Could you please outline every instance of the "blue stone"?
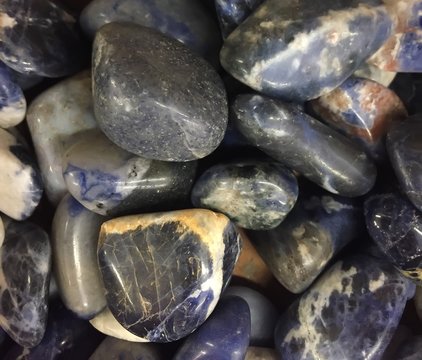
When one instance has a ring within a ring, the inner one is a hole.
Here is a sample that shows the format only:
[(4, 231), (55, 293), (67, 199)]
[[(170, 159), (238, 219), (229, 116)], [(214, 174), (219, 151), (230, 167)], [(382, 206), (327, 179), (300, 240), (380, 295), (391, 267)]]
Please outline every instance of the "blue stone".
[(162, 355), (162, 351), (160, 351), (161, 345), (144, 343), (136, 343), (118, 339), (109, 336), (104, 339), (100, 345), (90, 357), (89, 360), (103, 360), (107, 359), (130, 360), (162, 360), (166, 359)]
[(226, 360), (244, 360), (249, 343), (250, 330), (251, 324), (249, 307), (247, 302), (240, 297), (230, 296), (221, 300), (212, 314), (206, 322), (195, 332), (188, 337), (176, 354), (173, 360), (209, 360), (213, 359)]
[(276, 348), (282, 360), (314, 360), (321, 359), (328, 360), (351, 359), (380, 360), (393, 335), (400, 320), (407, 301), (414, 296), (415, 286), (412, 282), (399, 274), (389, 263), (363, 255), (346, 259), (336, 263), (300, 298), (280, 317), (275, 333)]
[(421, 359), (422, 349), (422, 335), (418, 335), (409, 338), (404, 342), (401, 345), (399, 350), (398, 351), (395, 355), (395, 360), (419, 360)]

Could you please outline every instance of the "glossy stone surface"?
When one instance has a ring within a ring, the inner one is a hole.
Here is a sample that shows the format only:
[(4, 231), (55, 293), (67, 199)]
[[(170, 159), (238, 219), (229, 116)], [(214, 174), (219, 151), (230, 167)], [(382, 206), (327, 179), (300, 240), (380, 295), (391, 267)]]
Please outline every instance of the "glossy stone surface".
[(417, 335), (419, 336), (414, 336), (409, 338), (403, 343), (402, 343), (398, 352), (396, 353), (395, 358), (397, 360), (418, 360), (421, 358), (422, 350), (422, 335)]
[(407, 117), (407, 111), (404, 105), (398, 96), (391, 90), (373, 81), (364, 79), (351, 77), (333, 91), (315, 100), (310, 103), (312, 109), (325, 123), (361, 144), (370, 155), (377, 160), (385, 157), (385, 150), (383, 142), (385, 135), (389, 129), (393, 120), (400, 120)]
[(62, 159), (66, 149), (77, 141), (81, 133), (89, 129), (97, 128), (96, 122), (94, 117), (91, 84), (91, 78), (89, 72), (83, 72), (73, 77), (62, 81), (40, 94), (30, 105), (27, 115), (27, 121), (45, 185), (47, 197), (56, 206), (67, 191), (63, 178)]
[(112, 215), (133, 212), (142, 212), (154, 210), (154, 207), (160, 206), (164, 208), (187, 200), (196, 173), (196, 162), (178, 163), (173, 163), (150, 160), (137, 156), (122, 149), (112, 143), (104, 134), (97, 130), (81, 134), (80, 139), (66, 151), (63, 157), (63, 176), (69, 192), (86, 208), (96, 213), (104, 215)]
[(366, 200), (365, 205), (365, 214), (367, 227), (370, 235), (386, 258), (394, 264), (402, 271), (404, 275), (416, 280), (422, 280), (422, 213), (417, 210), (407, 199), (398, 194), (386, 194), (373, 196)]
[(59, 77), (68, 75), (77, 70), (81, 64), (82, 45), (77, 30), (76, 20), (68, 13), (53, 3), (47, 0), (3, 0), (0, 5), (0, 60), (13, 69), (19, 72), (49, 77)]
[(257, 95), (239, 95), (232, 106), (236, 119), (236, 126), (251, 143), (284, 165), (300, 173), (320, 186), (333, 193), (351, 197), (359, 196), (368, 192), (373, 186), (376, 176), (376, 168), (366, 154), (354, 143), (339, 133), (306, 114), (297, 106), (273, 99)]
[[(113, 142), (128, 151), (147, 158), (166, 161), (189, 161), (204, 157), (214, 151), (223, 138), (227, 123), (228, 115), (226, 93), (222, 82), (216, 71), (204, 60), (177, 41), (169, 38), (154, 30), (128, 23), (111, 23), (101, 28), (94, 41), (93, 58), (93, 87), (95, 115), (100, 127)], [(134, 51), (127, 52), (128, 46)]]
[(248, 303), (240, 297), (233, 296), (222, 299), (207, 321), (196, 331), (188, 337), (178, 351), (173, 359), (175, 360), (198, 359), (244, 360), (249, 342), (251, 323)]
[(298, 102), (316, 98), (334, 89), (350, 76), (359, 66), (364, 61), (379, 48), (391, 33), (392, 22), (381, 0), (347, 1), (329, 0), (322, 3), (303, 0), (293, 2), (274, 0), (267, 0), (257, 11), (244, 22), (226, 39), (220, 54), (220, 59), (223, 66), (232, 76), (254, 89), (264, 94)]
[(61, 298), (66, 307), (82, 318), (89, 319), (93, 317), (106, 307), (106, 303), (103, 286), (97, 263), (96, 248), (101, 225), (106, 219), (87, 210), (68, 194), (62, 200), (56, 210), (53, 220), (51, 238), (53, 253), (54, 272)]
[(153, 342), (168, 342), (177, 340), (191, 333), (207, 319), (216, 305), (223, 289), (228, 283), (240, 250), (240, 242), (234, 226), (224, 215), (201, 209), (138, 215), (123, 217), (108, 221), (102, 225), (98, 245), (98, 261), (106, 292), (106, 299), (111, 312), (122, 326), (137, 336)]
[(373, 65), (367, 63), (363, 63), (354, 73), (354, 76), (372, 80), (387, 87), (391, 84), (398, 73), (394, 72), (384, 71)]
[(34, 224), (28, 223), (11, 222), (7, 226), (4, 241), (0, 248), (1, 267), (0, 272), (0, 325), (15, 342), (24, 347), (33, 347), (39, 344), (44, 335), (47, 321), (48, 305), (48, 292), (51, 268), (51, 251), (48, 236), (43, 230)]
[(412, 203), (422, 212), (422, 116), (418, 115), (408, 119), (403, 123), (393, 124), (387, 136), (387, 148), (390, 160), (403, 192), (404, 192)]
[(294, 303), (280, 319), (275, 332), (276, 349), (283, 360), (304, 359), (323, 359), (327, 360), (352, 359), (378, 360), (382, 358), (383, 353), (392, 337), (402, 315), (407, 300), (413, 297), (415, 290), (414, 284), (402, 276), (389, 264), (380, 260), (366, 256), (359, 256), (346, 259), (335, 264), (299, 299)]
[(278, 358), (276, 353), (273, 349), (269, 348), (253, 347), (249, 347), (246, 354), (245, 360), (277, 360)]
[(19, 143), (15, 136), (5, 130), (0, 129), (0, 161), (2, 169), (0, 173), (0, 211), (16, 220), (23, 220), (29, 217), (34, 211), (41, 199), (43, 189), (40, 175), (35, 163), (27, 151), (26, 147)]
[(248, 303), (250, 312), (251, 324), (250, 340), (249, 345), (259, 346), (272, 345), (273, 339), (274, 331), (279, 313), (273, 304), (263, 295), (257, 291), (247, 287), (241, 286), (229, 286), (224, 293), (224, 296), (237, 296), (243, 299)]

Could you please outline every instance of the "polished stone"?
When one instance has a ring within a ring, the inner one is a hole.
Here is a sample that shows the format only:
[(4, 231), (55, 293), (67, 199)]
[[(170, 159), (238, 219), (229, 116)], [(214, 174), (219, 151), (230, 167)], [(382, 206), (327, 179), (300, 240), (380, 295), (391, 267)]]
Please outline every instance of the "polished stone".
[(9, 68), (12, 73), (12, 77), (17, 84), (18, 84), (23, 91), (28, 90), (37, 85), (41, 83), (44, 79), (45, 78), (37, 75), (31, 74), (20, 73), (10, 68)]
[(206, 320), (215, 307), (224, 288), (228, 283), (240, 250), (240, 242), (234, 226), (225, 215), (202, 209), (193, 209), (170, 212), (138, 215), (123, 217), (108, 221), (102, 225), (98, 246), (98, 260), (106, 292), (106, 297), (109, 309), (122, 326), (137, 336), (153, 342), (168, 342), (177, 340), (190, 334)]
[(24, 347), (33, 347), (39, 344), (43, 338), (47, 323), (48, 305), (48, 293), (51, 269), (51, 251), (48, 236), (43, 230), (36, 225), (29, 223), (11, 222), (6, 226), (5, 239), (0, 248), (1, 267), (0, 272), (0, 325), (15, 342)]
[(175, 204), (187, 202), (195, 175), (197, 162), (175, 163), (156, 161), (142, 158), (126, 151), (111, 142), (104, 134), (97, 130), (81, 134), (80, 139), (66, 151), (63, 157), (63, 176), (69, 192), (86, 208), (101, 215), (111, 215), (134, 212), (142, 212), (154, 210), (156, 207), (167, 208)]
[(418, 336), (413, 336), (409, 338), (401, 344), (399, 351), (395, 354), (395, 360), (420, 360), (422, 356), (422, 335), (416, 335)]
[(294, 303), (280, 319), (275, 332), (275, 339), (277, 351), (283, 360), (316, 359), (332, 360), (349, 359), (380, 360), (393, 335), (401, 317), (407, 301), (414, 296), (415, 286), (411, 281), (403, 277), (389, 264), (380, 260), (366, 256), (357, 256), (340, 261), (335, 264), (300, 298)]
[(376, 176), (376, 168), (365, 152), (350, 140), (337, 132), (306, 114), (297, 106), (273, 99), (257, 95), (239, 95), (232, 106), (236, 119), (236, 126), (251, 143), (284, 165), (298, 172), (332, 193), (350, 197), (360, 196), (366, 193), (373, 187)]
[(386, 87), (390, 85), (396, 77), (397, 73), (395, 72), (384, 71), (373, 65), (367, 63), (363, 63), (354, 73), (354, 76), (372, 80)]
[(73, 198), (67, 194), (57, 207), (53, 220), (51, 238), (53, 253), (54, 272), (61, 298), (66, 307), (82, 318), (91, 319), (106, 307), (105, 293), (98, 267), (96, 253), (96, 248), (101, 225), (106, 219), (101, 216), (87, 210)]
[(187, 338), (176, 354), (173, 360), (185, 360), (189, 359), (202, 360), (212, 359), (227, 360), (244, 360), (249, 342), (251, 324), (250, 313), (248, 304), (244, 299), (234, 296), (230, 296), (222, 299), (218, 304), (216, 308), (207, 321), (197, 330)]
[(365, 60), (379, 48), (392, 32), (392, 22), (381, 0), (358, 0), (346, 1), (330, 0), (322, 2), (267, 0), (226, 39), (220, 54), (220, 59), (223, 66), (232, 76), (254, 89), (264, 94), (299, 102), (316, 98), (334, 89), (350, 76), (360, 65)]
[[(167, 37), (154, 30), (133, 24), (123, 23), (110, 23), (101, 28), (95, 37), (93, 53), (93, 87), (95, 115), (100, 127), (113, 142), (126, 150), (149, 159), (168, 161), (188, 161), (202, 158), (214, 151), (223, 139), (228, 119), (226, 93), (222, 81), (216, 71), (204, 60), (177, 41)], [(128, 52), (128, 46), (134, 51)]]
[(278, 358), (276, 353), (274, 349), (269, 348), (255, 347), (249, 347), (246, 354), (245, 360), (277, 360)]
[(67, 191), (62, 174), (62, 158), (67, 148), (77, 141), (81, 133), (97, 126), (94, 116), (91, 86), (91, 78), (89, 72), (83, 72), (73, 77), (65, 80), (57, 84), (40, 94), (30, 105), (27, 115), (27, 121), (44, 182), (47, 196), (52, 203), (56, 206)]
[(16, 220), (23, 220), (31, 216), (33, 212), (40, 202), (43, 190), (41, 178), (35, 162), (27, 151), (26, 147), (19, 143), (16, 137), (6, 130), (0, 129), (0, 161), (2, 169), (0, 173), (0, 211)]

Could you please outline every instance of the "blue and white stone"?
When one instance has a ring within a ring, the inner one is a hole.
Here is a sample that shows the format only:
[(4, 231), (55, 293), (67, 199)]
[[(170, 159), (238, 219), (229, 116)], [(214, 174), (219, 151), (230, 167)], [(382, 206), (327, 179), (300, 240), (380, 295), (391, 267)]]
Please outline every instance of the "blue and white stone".
[(186, 204), (196, 171), (196, 162), (176, 163), (164, 162), (146, 159), (127, 152), (111, 142), (102, 132), (93, 130), (80, 135), (80, 139), (66, 151), (63, 157), (63, 176), (68, 190), (85, 208), (102, 215), (118, 215), (137, 212), (154, 211), (157, 207), (166, 208), (182, 203)]
[(101, 224), (107, 219), (86, 209), (70, 195), (66, 195), (57, 207), (53, 220), (51, 238), (55, 277), (61, 298), (66, 307), (82, 318), (91, 319), (106, 307), (105, 293), (97, 263), (96, 248)]
[(245, 359), (243, 360), (276, 360), (278, 359), (277, 354), (274, 349), (271, 348), (255, 347), (252, 346), (248, 348)]
[(43, 338), (47, 323), (48, 305), (48, 293), (51, 269), (51, 251), (48, 236), (42, 229), (35, 225), (30, 223), (11, 222), (6, 226), (5, 238), (0, 248), (0, 325), (16, 343), (24, 347), (33, 347), (39, 344)]
[(40, 202), (43, 190), (41, 177), (34, 161), (28, 153), (26, 148), (10, 133), (6, 130), (0, 129), (0, 161), (2, 168), (0, 175), (0, 211), (12, 218), (16, 220), (24, 220), (30, 216)]
[(367, 79), (372, 80), (386, 87), (387, 87), (392, 83), (395, 78), (397, 74), (396, 72), (384, 71), (373, 65), (367, 63), (363, 63), (354, 73), (353, 76)]
[(422, 353), (422, 335), (417, 335), (409, 338), (402, 343), (398, 351), (395, 355), (394, 360), (420, 360)]
[(300, 298), (294, 303), (280, 319), (275, 332), (275, 344), (280, 357), (284, 360), (321, 359), (327, 360), (350, 359), (380, 360), (391, 339), (400, 320), (407, 301), (413, 297), (415, 292), (415, 285), (409, 280), (402, 276), (390, 264), (368, 256), (357, 256), (337, 262)]
[(86, 71), (53, 86), (38, 96), (30, 105), (27, 115), (27, 121), (44, 182), (47, 196), (55, 206), (67, 192), (66, 186), (63, 178), (62, 159), (67, 148), (76, 142), (80, 134), (87, 130), (98, 127), (94, 117), (90, 73)]

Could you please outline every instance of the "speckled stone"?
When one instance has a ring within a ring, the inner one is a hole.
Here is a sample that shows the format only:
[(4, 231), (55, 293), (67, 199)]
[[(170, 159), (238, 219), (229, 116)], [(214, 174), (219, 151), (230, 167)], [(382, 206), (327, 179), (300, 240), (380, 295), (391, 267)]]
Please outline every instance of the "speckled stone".
[(390, 85), (396, 77), (397, 73), (395, 72), (384, 71), (373, 65), (367, 63), (363, 63), (354, 73), (354, 76), (372, 80), (386, 87)]
[[(99, 126), (114, 143), (128, 151), (150, 159), (169, 161), (188, 161), (202, 158), (214, 151), (222, 140), (227, 125), (228, 113), (226, 94), (222, 81), (216, 71), (204, 60), (177, 41), (167, 37), (154, 30), (133, 24), (125, 23), (110, 23), (101, 28), (95, 37), (93, 53), (93, 87), (95, 115)], [(128, 47), (134, 50), (128, 52)]]
[(274, 349), (269, 348), (255, 347), (249, 347), (246, 354), (245, 360), (277, 360), (278, 358), (276, 353)]
[(232, 106), (236, 119), (236, 126), (251, 143), (284, 165), (298, 172), (327, 190), (333, 193), (349, 197), (359, 196), (365, 194), (373, 187), (376, 176), (376, 168), (365, 152), (350, 140), (337, 132), (306, 114), (297, 106), (273, 99), (257, 95), (239, 95)]
[(416, 335), (418, 336), (413, 336), (409, 338), (401, 344), (400, 348), (396, 354), (395, 357), (396, 360), (419, 360), (421, 359), (422, 351), (422, 335)]
[(380, 260), (366, 256), (359, 256), (346, 259), (335, 264), (299, 299), (294, 303), (280, 319), (275, 334), (276, 349), (283, 360), (322, 359), (327, 360), (350, 359), (380, 360), (393, 335), (402, 315), (407, 300), (413, 297), (415, 290), (415, 285), (409, 280), (403, 277), (389, 264)]

